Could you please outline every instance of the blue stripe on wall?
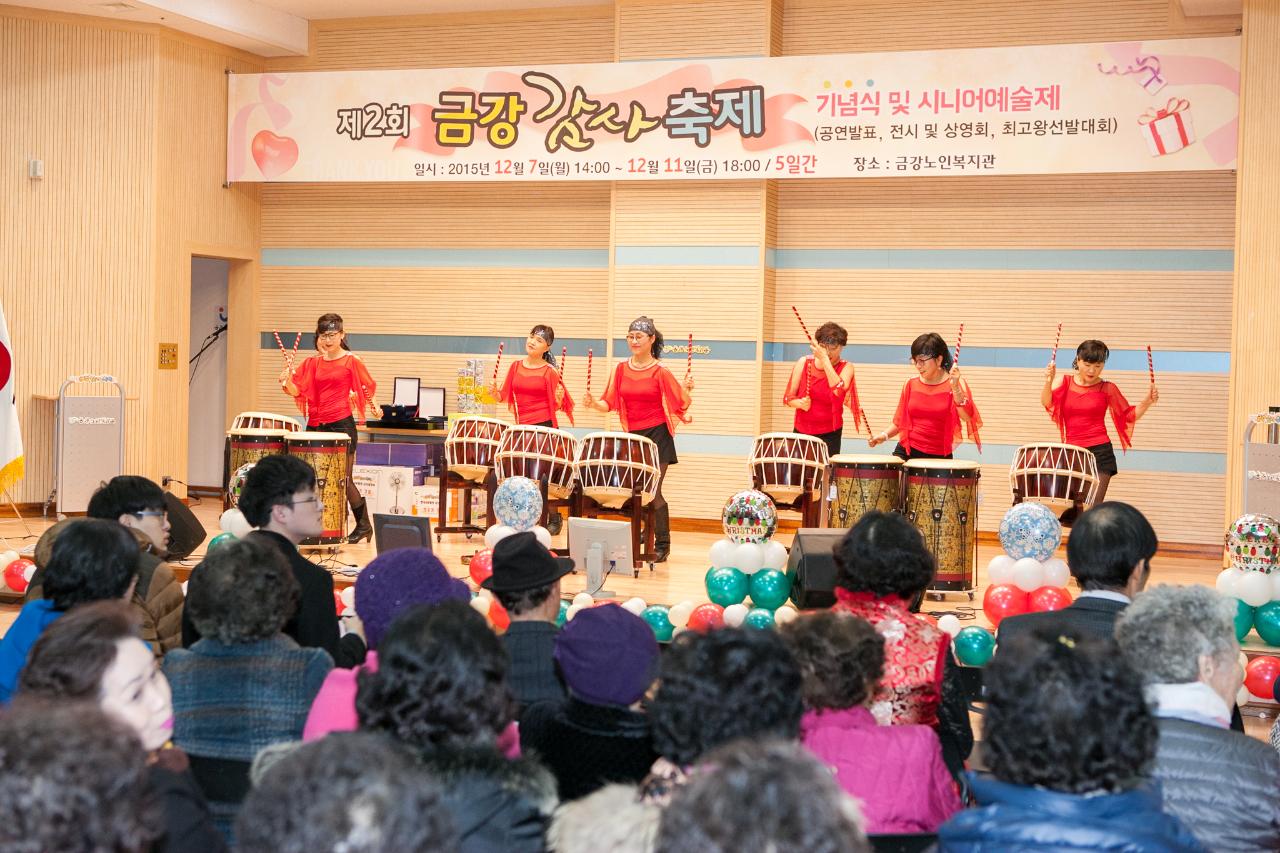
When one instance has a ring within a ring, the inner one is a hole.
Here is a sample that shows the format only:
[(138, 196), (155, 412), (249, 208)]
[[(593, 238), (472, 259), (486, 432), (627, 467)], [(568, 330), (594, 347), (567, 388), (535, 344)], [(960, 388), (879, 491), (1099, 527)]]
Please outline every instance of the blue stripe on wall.
[(295, 267), (398, 268), (575, 268), (606, 269), (609, 263), (609, 249), (533, 249), (486, 248), (472, 249), (419, 248), (268, 248), (261, 251), (261, 262), (264, 266)]
[[(710, 354), (695, 353), (694, 361), (714, 360), (755, 361), (757, 349), (754, 341), (735, 341), (703, 340), (694, 338), (694, 349), (700, 345), (709, 347)], [(629, 355), (629, 348), (624, 338), (614, 338), (613, 351), (617, 356)], [(664, 340), (665, 345), (685, 347), (688, 342), (687, 337), (675, 335), (667, 335)], [(684, 353), (673, 354), (669, 353), (664, 357), (667, 362), (682, 361), (687, 357)]]
[(864, 249), (772, 249), (771, 265), (778, 269), (902, 269), (947, 270), (967, 269), (1020, 270), (1210, 271), (1231, 272), (1235, 263), (1233, 250), (1178, 250), (1146, 249), (1124, 250), (1064, 249), (920, 249), (868, 248)]
[[(392, 334), (353, 334), (348, 334), (348, 341), (352, 349), (365, 352), (387, 352), (396, 353), (492, 355), (496, 357), (499, 341), (504, 343), (504, 357), (523, 356), (526, 337), (507, 338), (472, 336)], [(598, 355), (605, 353), (605, 340), (599, 339), (557, 338), (551, 352), (558, 359), (562, 346), (567, 346), (569, 356), (586, 356), (589, 347)], [(260, 333), (260, 348), (275, 350), (277, 346), (272, 332)], [(287, 346), (291, 347), (296, 330), (281, 331), (281, 336)], [(310, 352), (312, 337), (309, 331), (304, 334), (303, 346)]]
[(614, 259), (618, 266), (734, 266), (759, 267), (761, 259), (759, 245), (723, 245), (651, 246), (620, 245), (615, 248)]
[[(1043, 369), (1049, 361), (1051, 349), (1047, 347), (1026, 348), (965, 346), (962, 351), (962, 367), (1034, 368)], [(1230, 353), (1206, 351), (1156, 351), (1153, 356), (1158, 373), (1197, 373), (1228, 374), (1230, 365)], [(908, 366), (909, 345), (850, 344), (843, 349), (842, 357), (856, 364), (887, 364)], [(764, 348), (764, 361), (790, 363), (811, 352), (808, 344), (768, 342)], [(1113, 370), (1147, 371), (1146, 351), (1112, 349), (1106, 366)], [(1059, 350), (1059, 370), (1068, 370), (1075, 350)]]

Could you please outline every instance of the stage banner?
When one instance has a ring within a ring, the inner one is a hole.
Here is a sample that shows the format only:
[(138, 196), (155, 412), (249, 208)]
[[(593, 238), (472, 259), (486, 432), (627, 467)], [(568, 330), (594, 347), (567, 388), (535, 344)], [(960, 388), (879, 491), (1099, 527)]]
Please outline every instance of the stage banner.
[(841, 55), (482, 68), (245, 74), (229, 76), (228, 180), (232, 182), (640, 180), (872, 177), (1217, 170), (1236, 166), (1240, 38), (1222, 38)]

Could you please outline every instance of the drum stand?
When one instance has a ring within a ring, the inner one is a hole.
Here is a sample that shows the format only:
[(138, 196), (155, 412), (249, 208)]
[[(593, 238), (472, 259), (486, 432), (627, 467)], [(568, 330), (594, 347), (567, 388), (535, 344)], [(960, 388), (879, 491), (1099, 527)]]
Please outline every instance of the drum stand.
[(766, 493), (774, 500), (776, 508), (797, 511), (802, 515), (802, 527), (809, 528), (815, 528), (823, 526), (823, 513), (825, 501), (822, 487), (819, 488), (819, 495), (815, 497), (813, 491), (808, 489), (802, 492), (800, 496), (787, 503), (782, 503), (765, 489), (760, 478), (753, 473), (752, 482), (752, 488)]
[[(603, 506), (593, 499), (582, 494), (580, 487), (575, 486), (575, 492), (571, 499), (570, 514), (577, 517), (596, 518), (605, 515), (630, 519), (633, 561), (633, 577), (638, 579), (642, 563), (647, 562), (652, 573), (656, 557), (655, 542), (655, 510), (652, 503), (644, 505), (642, 492), (637, 488), (633, 488), (631, 496), (622, 506), (615, 509)], [(544, 501), (544, 514), (546, 505)]]
[[(1063, 527), (1070, 528), (1075, 520), (1086, 510), (1085, 496), (1081, 494), (1082, 490), (1078, 490), (1071, 500), (1069, 509), (1059, 514), (1053, 506), (1049, 508), (1059, 517)], [(1028, 498), (1019, 488), (1013, 488), (1012, 492), (1013, 496), (1012, 504), (1016, 505), (1025, 501), (1034, 499)], [(1048, 505), (1047, 501), (1038, 501), (1043, 504)]]
[[(444, 533), (465, 533), (468, 539), (477, 533), (483, 535), (495, 522), (492, 507), (492, 496), (496, 486), (496, 475), (491, 467), (483, 483), (477, 483), (463, 477), (446, 466), (439, 479), (438, 522), (434, 530), (438, 543)], [(482, 527), (472, 522), (472, 493), (473, 489), (484, 489), (486, 493), (486, 525)], [(448, 524), (448, 495), (459, 490), (463, 492), (462, 524), (452, 525)]]

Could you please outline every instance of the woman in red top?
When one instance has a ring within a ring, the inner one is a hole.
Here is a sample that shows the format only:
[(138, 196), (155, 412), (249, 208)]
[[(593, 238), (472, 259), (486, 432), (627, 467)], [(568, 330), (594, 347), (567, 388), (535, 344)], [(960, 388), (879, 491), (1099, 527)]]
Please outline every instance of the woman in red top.
[(550, 326), (540, 324), (533, 327), (526, 340), (526, 357), (511, 365), (501, 388), (492, 384), (488, 390), (495, 399), (507, 403), (518, 424), (558, 428), (557, 411), (563, 411), (572, 425), (572, 399), (567, 393), (550, 350), (555, 338), (554, 331)]
[(869, 446), (873, 447), (895, 436), (899, 436), (899, 442), (893, 454), (905, 460), (924, 458), (952, 458), (953, 450), (963, 440), (963, 429), (967, 427), (970, 437), (981, 450), (979, 431), (982, 423), (968, 385), (961, 377), (958, 365), (953, 365), (950, 349), (938, 333), (927, 333), (916, 338), (911, 347), (911, 360), (920, 375), (904, 384), (891, 428), (870, 439)]
[(685, 412), (691, 403), (690, 393), (694, 386), (692, 378), (687, 376), (682, 383), (658, 363), (663, 347), (663, 338), (650, 318), (643, 316), (630, 323), (626, 340), (632, 356), (626, 361), (618, 363), (602, 397), (598, 400), (589, 393), (584, 394), (583, 405), (601, 412), (617, 411), (624, 430), (652, 439), (658, 447), (660, 470), (658, 492), (654, 501), (656, 562), (666, 562), (670, 549), (669, 509), (660, 489), (668, 466), (678, 462), (673, 436), (678, 423), (687, 422)]
[[(1105, 422), (1105, 415), (1109, 412), (1122, 448), (1126, 450), (1131, 446), (1133, 426), (1160, 397), (1154, 383), (1150, 385), (1147, 395), (1137, 407), (1130, 405), (1118, 387), (1100, 376), (1109, 354), (1109, 349), (1101, 340), (1089, 339), (1078, 345), (1072, 366), (1076, 374), (1056, 377), (1056, 364), (1051, 362), (1046, 369), (1040, 401), (1059, 428), (1063, 442), (1083, 447), (1093, 453), (1097, 462), (1099, 482), (1095, 503), (1104, 502), (1110, 479), (1118, 472), (1117, 462)], [(1063, 516), (1064, 523), (1073, 520), (1074, 511), (1072, 506)]]
[(812, 354), (799, 359), (795, 365), (783, 397), (783, 404), (795, 410), (793, 430), (798, 433), (816, 437), (825, 442), (832, 457), (840, 452), (844, 405), (848, 405), (857, 425), (860, 409), (857, 395), (853, 365), (840, 359), (841, 348), (847, 343), (847, 332), (834, 322), (827, 322), (818, 328), (811, 343)]
[(345, 487), (347, 500), (356, 519), (356, 525), (346, 541), (354, 543), (370, 539), (373, 531), (367, 515), (366, 503), (359, 493), (351, 477), (357, 439), (356, 417), (363, 423), (365, 408), (376, 410), (374, 399), (376, 384), (361, 360), (349, 350), (341, 316), (328, 312), (318, 319), (314, 344), (319, 354), (304, 360), (300, 366), (294, 366), (291, 357), (279, 377), (282, 389), (290, 395), (306, 417), (308, 431), (346, 433), (350, 438)]

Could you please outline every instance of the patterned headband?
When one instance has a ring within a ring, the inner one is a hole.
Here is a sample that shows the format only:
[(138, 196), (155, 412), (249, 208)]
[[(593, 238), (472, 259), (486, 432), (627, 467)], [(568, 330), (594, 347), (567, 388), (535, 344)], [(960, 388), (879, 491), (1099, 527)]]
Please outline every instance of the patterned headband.
[(547, 329), (543, 328), (538, 328), (532, 334), (537, 336), (550, 345), (553, 341)]
[(343, 331), (343, 326), (341, 321), (340, 321), (329, 320), (319, 324), (319, 328), (321, 332)]
[(643, 316), (633, 320), (628, 329), (628, 332), (641, 332), (649, 336), (654, 336), (657, 332), (656, 327), (650, 318)]

